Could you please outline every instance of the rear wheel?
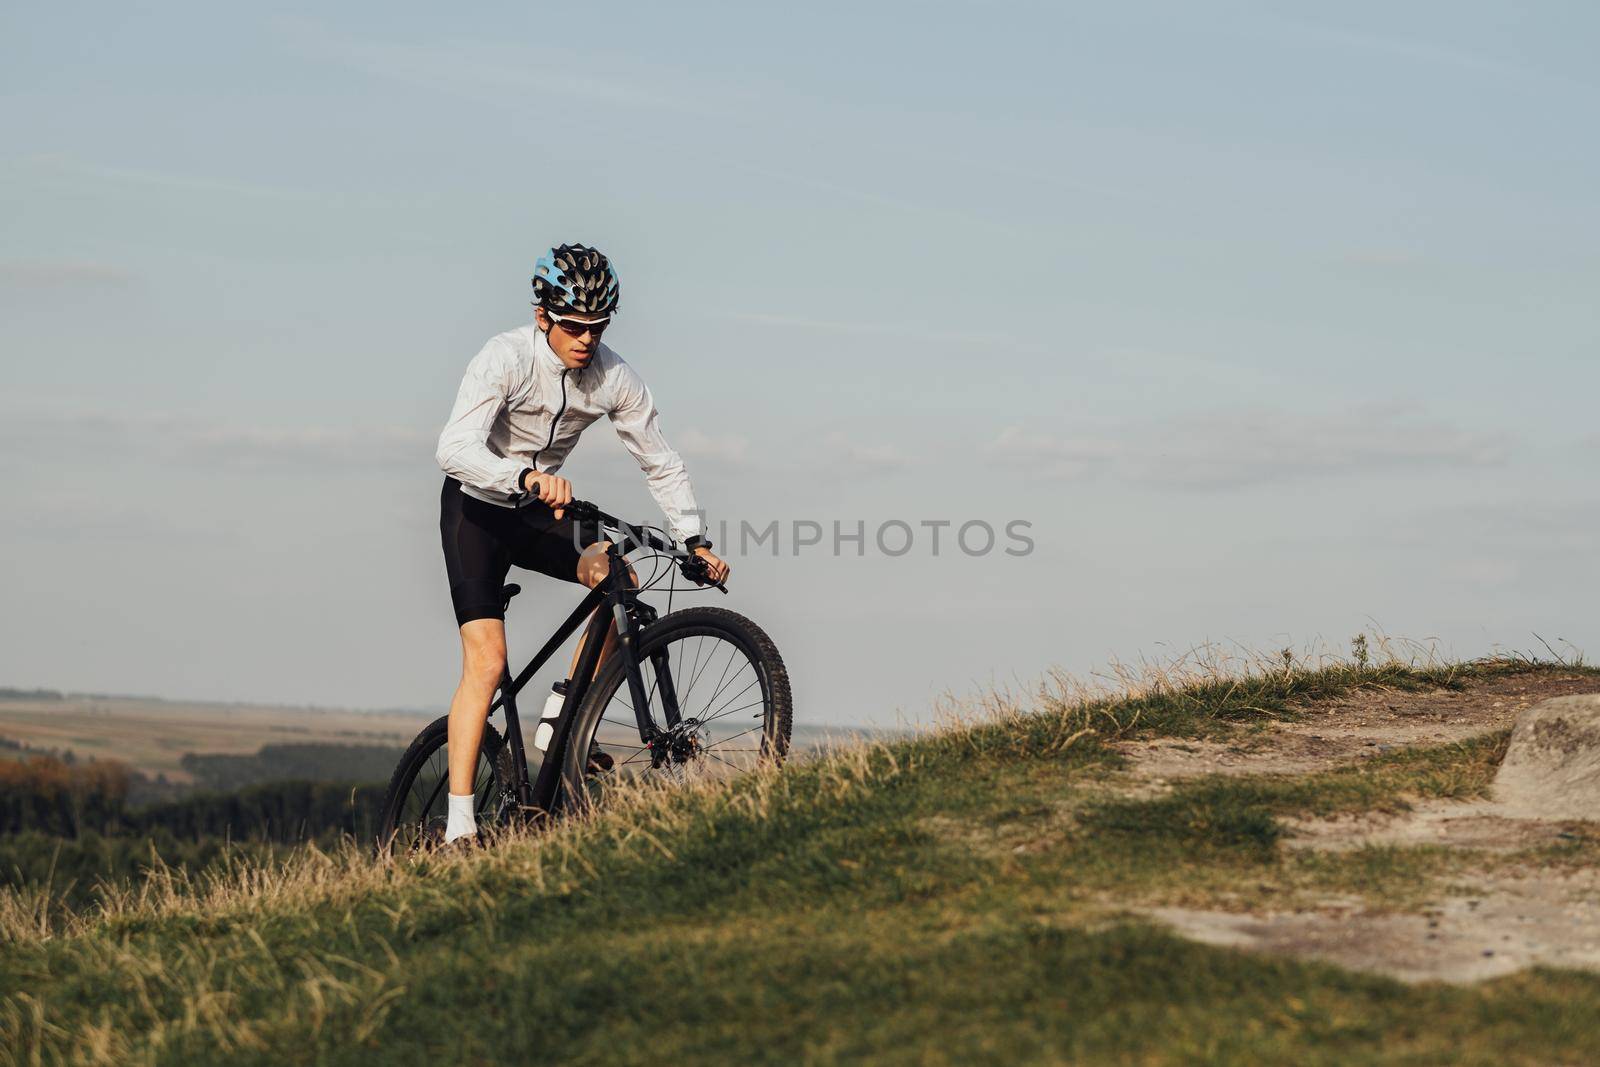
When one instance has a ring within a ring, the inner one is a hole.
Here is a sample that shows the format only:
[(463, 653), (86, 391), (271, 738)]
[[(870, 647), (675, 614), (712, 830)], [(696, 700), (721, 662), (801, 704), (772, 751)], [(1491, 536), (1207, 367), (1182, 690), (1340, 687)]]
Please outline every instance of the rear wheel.
[[(429, 724), (412, 743), (399, 762), (386, 794), (378, 842), (379, 851), (405, 852), (441, 842), (448, 817), (448, 717), (442, 717)], [(494, 726), (485, 724), (473, 785), (475, 814), (481, 830), (502, 824), (513, 809), (514, 792), (502, 767), (509, 762), (501, 759), (505, 744)]]
[[(772, 639), (751, 620), (723, 608), (697, 607), (671, 613), (641, 631), (638, 647), (647, 718), (658, 735), (653, 746), (645, 746), (621, 655), (610, 657), (588, 692), (572, 726), (563, 767), (564, 800), (579, 811), (601, 800), (607, 790), (634, 779), (682, 780), (688, 777), (728, 777), (768, 762), (782, 762), (788, 751), (792, 722), (792, 701), (786, 669)], [(591, 749), (597, 744), (612, 764), (601, 771)]]

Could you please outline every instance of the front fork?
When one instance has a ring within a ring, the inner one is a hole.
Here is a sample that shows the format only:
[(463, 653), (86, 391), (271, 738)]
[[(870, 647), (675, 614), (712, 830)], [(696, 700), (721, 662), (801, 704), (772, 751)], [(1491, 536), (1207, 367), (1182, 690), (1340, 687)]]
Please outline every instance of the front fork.
[[(639, 600), (635, 591), (619, 578), (611, 593), (612, 611), (617, 630), (619, 649), (624, 656), (625, 671), (641, 740), (652, 752), (652, 762), (658, 764), (669, 747), (662, 743), (681, 723), (681, 715), (670, 667), (670, 658), (665, 648), (652, 654), (650, 658), (654, 671), (655, 681), (650, 692), (646, 693), (638, 652), (638, 642), (643, 626), (655, 621), (657, 615), (653, 608)], [(623, 555), (614, 544), (608, 547), (609, 574), (621, 576), (627, 573)], [(662, 711), (667, 726), (663, 732), (651, 715), (651, 697), (660, 693)]]
[[(610, 621), (614, 623), (641, 742), (650, 749), (654, 764), (669, 747), (661, 743), (682, 722), (667, 652), (663, 650), (650, 656), (667, 728), (664, 732), (651, 717), (650, 693), (646, 692), (637, 654), (641, 629), (657, 618), (655, 611), (639, 599), (637, 592), (627, 583), (627, 562), (615, 543), (607, 547), (609, 569), (604, 604), (610, 610)], [(514, 732), (517, 739), (508, 738), (518, 758), (515, 770), (523, 805), (551, 811), (559, 790), (559, 776), (576, 711), (580, 707), (597, 670), (608, 619), (597, 609), (590, 623), (575, 677), (570, 679), (567, 697), (536, 781), (529, 781), (514, 704), (514, 686), (504, 687), (508, 712), (508, 735)]]

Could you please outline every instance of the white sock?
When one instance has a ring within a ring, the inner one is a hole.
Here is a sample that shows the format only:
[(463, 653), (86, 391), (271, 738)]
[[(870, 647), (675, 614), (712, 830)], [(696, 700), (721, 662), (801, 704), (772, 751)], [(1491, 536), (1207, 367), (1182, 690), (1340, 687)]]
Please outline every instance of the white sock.
[(475, 798), (474, 794), (462, 795), (448, 794), (448, 821), (443, 841), (447, 843), (461, 837), (472, 835), (477, 832), (474, 810), (474, 802)]

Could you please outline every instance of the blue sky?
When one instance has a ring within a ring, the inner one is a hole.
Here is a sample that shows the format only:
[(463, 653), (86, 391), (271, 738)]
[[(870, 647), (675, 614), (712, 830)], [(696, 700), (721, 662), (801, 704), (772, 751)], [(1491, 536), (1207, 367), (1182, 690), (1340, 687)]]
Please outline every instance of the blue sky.
[[(1597, 587), (1600, 221), (1595, 9), (1579, 4), (974, 4), (762, 5), (422, 6), (57, 5), (8, 8), (0, 18), (0, 600), (0, 684), (355, 705), (442, 706), (454, 684), (456, 645), (437, 542), (433, 443), (466, 362), (488, 336), (526, 321), (527, 275), (542, 246), (574, 239), (603, 247), (621, 268), (625, 304), (609, 340), (649, 381), (713, 521), (1031, 521), (1030, 556), (800, 554), (735, 558), (736, 606), (766, 624), (792, 662), (800, 716), (819, 722), (887, 722), (924, 715), (933, 695), (1221, 641), (1252, 647), (1338, 643), (1370, 624), (1465, 656), (1563, 638), (1593, 652), (1600, 636), (1582, 597)], [(654, 514), (634, 466), (598, 424), (567, 467), (580, 494), (639, 517)], [(530, 583), (511, 635), (531, 644), (571, 603), (569, 590)]]

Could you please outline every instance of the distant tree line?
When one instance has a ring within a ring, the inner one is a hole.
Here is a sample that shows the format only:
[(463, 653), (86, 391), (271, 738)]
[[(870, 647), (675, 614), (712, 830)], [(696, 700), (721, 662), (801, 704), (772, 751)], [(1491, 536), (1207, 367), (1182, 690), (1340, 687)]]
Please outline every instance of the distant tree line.
[(34, 689), (28, 690), (11, 687), (0, 687), (0, 701), (61, 701), (65, 699), (64, 694), (59, 691), (44, 689)]
[(86, 761), (30, 750), (20, 759), (0, 759), (0, 885), (49, 884), (63, 906), (91, 904), (98, 882), (127, 882), (153, 866), (184, 867), (194, 874), (228, 856), (267, 859), (309, 842), (329, 847), (348, 835), (367, 842), (375, 837), (387, 780), (402, 752), (369, 745), (269, 745), (253, 756), (186, 756), (182, 764), (207, 788), (195, 789), (151, 779), (117, 761)]
[(126, 806), (131, 775), (128, 766), (114, 762), (93, 762), (81, 764), (48, 755), (35, 755), (24, 760), (0, 762), (0, 834), (34, 830), (64, 836), (75, 836), (84, 829), (105, 826), (119, 820)]
[(162, 830), (181, 840), (217, 836), (237, 840), (254, 839), (285, 843), (316, 838), (329, 832), (370, 834), (374, 831), (385, 785), (374, 782), (285, 781), (255, 784), (232, 792), (192, 792), (178, 799), (136, 807), (128, 801), (134, 775), (124, 764), (108, 761), (71, 764), (57, 758), (36, 756), (25, 761), (0, 761), (0, 834), (36, 833), (74, 839), (89, 833), (113, 836), (146, 836)]
[(213, 790), (233, 790), (258, 783), (291, 780), (324, 781), (386, 782), (403, 753), (403, 749), (369, 745), (332, 743), (276, 743), (262, 746), (256, 754), (185, 754), (181, 760), (181, 767), (192, 776), (200, 787)]

